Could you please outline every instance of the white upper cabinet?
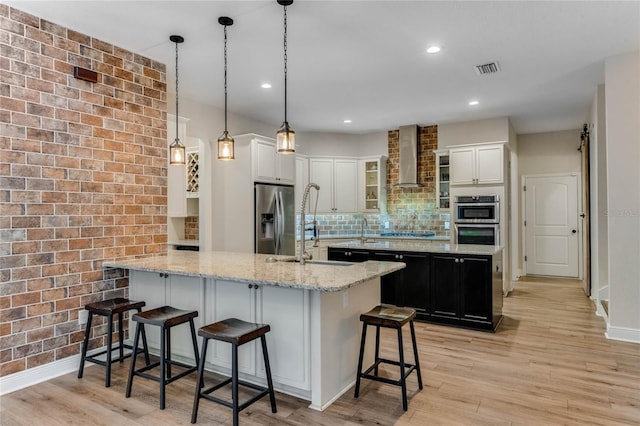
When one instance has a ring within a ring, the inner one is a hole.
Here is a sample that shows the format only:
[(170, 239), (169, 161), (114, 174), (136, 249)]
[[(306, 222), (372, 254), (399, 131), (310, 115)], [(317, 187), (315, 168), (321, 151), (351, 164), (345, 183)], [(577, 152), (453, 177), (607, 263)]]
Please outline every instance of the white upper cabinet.
[(311, 191), (310, 209), (314, 210), (317, 196), (317, 211), (334, 213), (337, 212), (356, 212), (358, 208), (357, 204), (358, 184), (358, 162), (354, 159), (311, 158), (309, 161), (309, 181), (320, 185), (320, 192)]
[(277, 154), (275, 140), (264, 138), (254, 138), (252, 146), (253, 152), (252, 156), (253, 162), (253, 177), (254, 182), (260, 182), (286, 184), (295, 184), (295, 155), (289, 155)]
[[(186, 190), (187, 186), (186, 169), (186, 165), (169, 165), (169, 152), (167, 149), (167, 217), (188, 217), (187, 206), (187, 195)], [(167, 140), (168, 146), (175, 140), (176, 132), (176, 122), (175, 117), (167, 113)], [(183, 118), (179, 118), (178, 123), (178, 136), (184, 145), (186, 141), (187, 137), (187, 123), (188, 119)]]
[(488, 144), (484, 145), (453, 147), (449, 150), (450, 170), (450, 185), (498, 184), (503, 183), (504, 175), (504, 148), (503, 144)]
[(334, 160), (334, 211), (341, 212), (357, 212), (357, 178), (358, 166), (356, 160)]

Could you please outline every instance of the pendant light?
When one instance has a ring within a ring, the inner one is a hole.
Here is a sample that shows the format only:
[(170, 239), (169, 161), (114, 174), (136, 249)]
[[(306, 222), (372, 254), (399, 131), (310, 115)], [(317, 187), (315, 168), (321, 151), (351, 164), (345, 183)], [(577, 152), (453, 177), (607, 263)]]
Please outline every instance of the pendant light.
[(176, 120), (176, 136), (174, 141), (170, 146), (170, 165), (185, 165), (185, 147), (181, 142), (178, 135), (179, 131), (179, 115), (178, 76), (178, 45), (184, 42), (184, 37), (177, 35), (170, 35), (170, 41), (175, 43), (176, 55), (175, 53), (176, 63), (176, 96), (175, 94), (176, 102), (175, 114)]
[(277, 152), (280, 154), (290, 154), (295, 153), (295, 132), (289, 125), (287, 118), (287, 7), (293, 3), (293, 0), (278, 0), (276, 2), (284, 7), (284, 86), (284, 93), (285, 97), (284, 102), (284, 122), (277, 132)]
[(233, 19), (226, 17), (218, 17), (218, 23), (224, 26), (224, 131), (218, 139), (218, 160), (234, 160), (234, 139), (229, 134), (227, 130), (227, 26), (233, 25)]

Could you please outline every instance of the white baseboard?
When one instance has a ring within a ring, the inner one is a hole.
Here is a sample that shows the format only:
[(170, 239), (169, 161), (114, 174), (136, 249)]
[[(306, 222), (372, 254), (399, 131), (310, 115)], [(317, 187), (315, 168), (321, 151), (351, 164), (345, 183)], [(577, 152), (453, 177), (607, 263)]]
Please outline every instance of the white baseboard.
[(607, 324), (607, 330), (605, 335), (608, 339), (617, 340), (634, 343), (640, 343), (640, 330), (636, 329), (620, 327), (613, 327)]
[[(78, 371), (80, 360), (80, 354), (69, 357), (40, 366), (32, 368), (6, 376), (0, 377), (0, 395), (4, 395), (60, 376), (74, 371)], [(92, 365), (92, 363), (87, 363), (86, 366)]]

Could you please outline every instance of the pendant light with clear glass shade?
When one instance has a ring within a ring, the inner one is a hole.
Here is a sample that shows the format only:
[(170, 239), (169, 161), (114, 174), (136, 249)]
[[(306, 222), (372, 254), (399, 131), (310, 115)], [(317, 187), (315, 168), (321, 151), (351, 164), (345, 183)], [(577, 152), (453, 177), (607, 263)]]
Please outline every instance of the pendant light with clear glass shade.
[(285, 98), (284, 103), (284, 122), (277, 132), (277, 140), (276, 144), (278, 154), (290, 154), (295, 153), (295, 132), (289, 125), (287, 118), (287, 7), (293, 3), (293, 0), (277, 0), (277, 3), (284, 7), (284, 89)]
[(181, 36), (177, 35), (171, 35), (169, 38), (171, 42), (174, 42), (176, 51), (175, 55), (176, 65), (176, 95), (175, 93), (176, 105), (175, 115), (176, 117), (176, 136), (174, 141), (170, 146), (170, 165), (185, 165), (185, 147), (181, 142), (178, 135), (179, 129), (179, 110), (178, 77), (178, 44), (183, 43), (185, 39)]
[(229, 134), (227, 130), (227, 26), (233, 25), (233, 19), (226, 17), (218, 17), (218, 23), (224, 26), (224, 131), (218, 139), (218, 160), (234, 160), (234, 139)]

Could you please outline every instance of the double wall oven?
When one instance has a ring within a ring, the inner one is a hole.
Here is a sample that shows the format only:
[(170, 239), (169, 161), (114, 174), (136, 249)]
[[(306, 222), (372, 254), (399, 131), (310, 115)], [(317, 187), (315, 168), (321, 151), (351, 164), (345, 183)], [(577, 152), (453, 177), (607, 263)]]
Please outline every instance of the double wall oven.
[(500, 241), (499, 235), (500, 223), (500, 205), (498, 195), (481, 195), (477, 196), (463, 195), (454, 197), (454, 219), (455, 243), (461, 244), (499, 245)]

